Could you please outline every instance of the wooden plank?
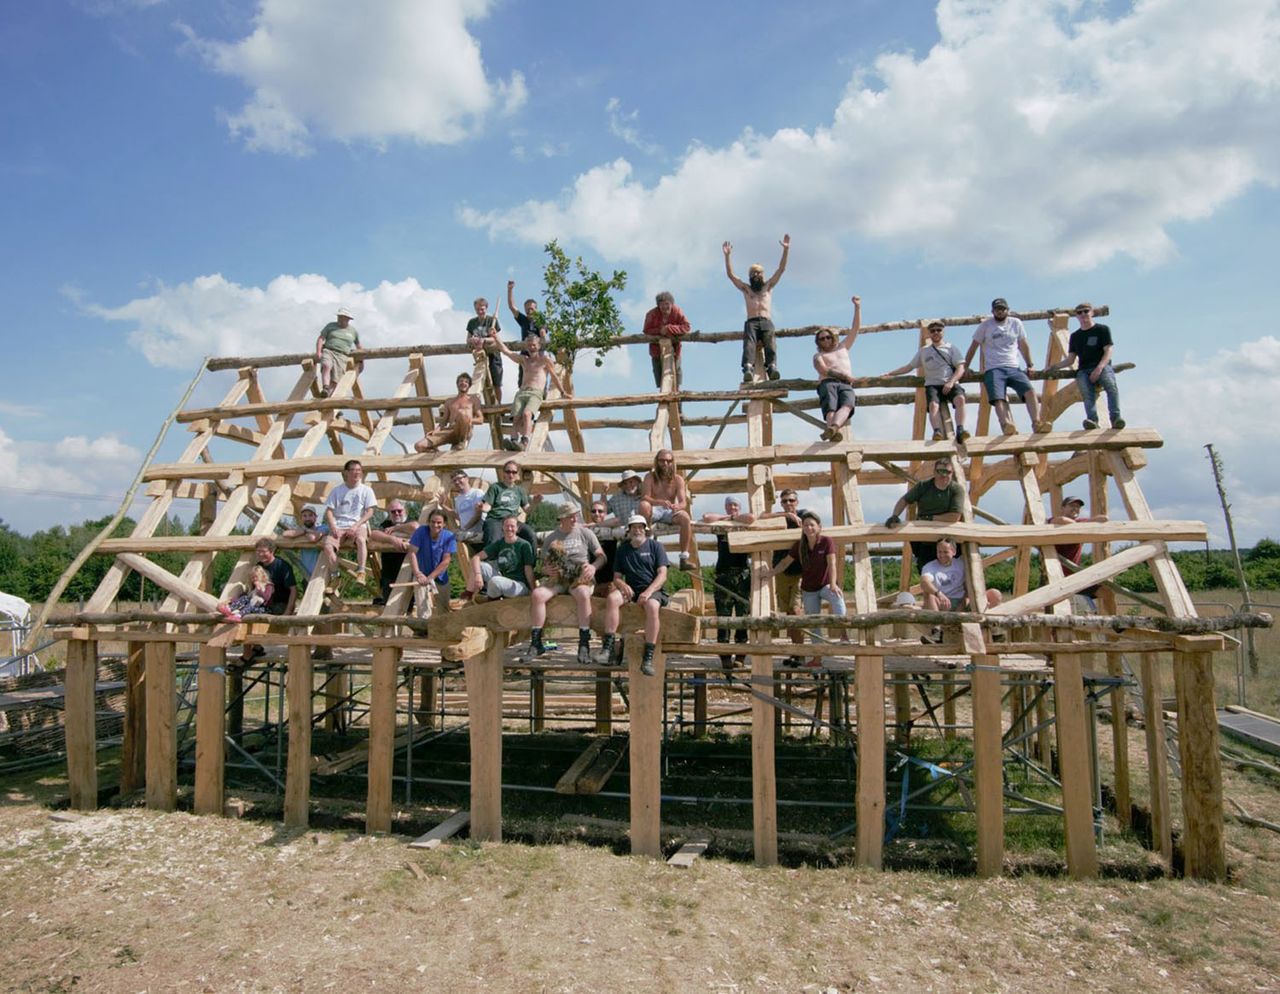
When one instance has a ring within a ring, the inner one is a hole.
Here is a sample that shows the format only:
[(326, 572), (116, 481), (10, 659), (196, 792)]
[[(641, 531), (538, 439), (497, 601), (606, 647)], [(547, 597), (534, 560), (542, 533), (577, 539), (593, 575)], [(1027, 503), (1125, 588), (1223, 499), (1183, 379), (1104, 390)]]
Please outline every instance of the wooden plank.
[(612, 734), (613, 687), (610, 673), (602, 672), (595, 678), (595, 731), (597, 735), (608, 736)]
[(65, 672), (64, 727), (70, 806), (77, 810), (95, 810), (98, 804), (96, 717), (97, 642), (85, 639), (68, 640)]
[(590, 742), (586, 748), (573, 762), (557, 782), (555, 789), (556, 793), (569, 795), (577, 793), (577, 783), (579, 778), (591, 765), (609, 740), (605, 738), (596, 738)]
[[(433, 636), (446, 639), (458, 637), (466, 628), (482, 628), (487, 630), (517, 632), (529, 629), (529, 598), (508, 598), (479, 605), (471, 605), (432, 619), (431, 630)], [(696, 616), (667, 607), (660, 609), (660, 623), (664, 641), (689, 642), (698, 641), (700, 620)], [(556, 597), (547, 603), (547, 627), (577, 627), (576, 606), (570, 597)], [(633, 631), (644, 627), (644, 610), (633, 604), (624, 604), (621, 608), (619, 631)], [(594, 632), (603, 633), (605, 600), (593, 597), (591, 622)]]
[(176, 805), (176, 768), (177, 754), (175, 656), (174, 643), (148, 642), (145, 649), (147, 726), (146, 772), (145, 797), (147, 808), (172, 812)]
[(472, 840), (501, 842), (502, 834), (502, 724), (501, 715), (502, 693), (503, 640), (499, 640), (481, 655), (468, 657), (464, 664), (470, 723)]
[(1226, 864), (1220, 748), (1211, 652), (1174, 652), (1175, 693), (1178, 706), (1178, 737), (1182, 784), (1183, 831), (1182, 842), (1185, 875), (1192, 879), (1219, 881), (1226, 879)]
[(1113, 578), (1134, 565), (1151, 560), (1160, 554), (1159, 543), (1144, 543), (1123, 550), (1107, 560), (1082, 569), (1060, 580), (1006, 601), (990, 610), (992, 615), (1009, 616), (1038, 612), (1068, 598), (1072, 595), (1093, 585)]
[(372, 683), (370, 692), (368, 788), (366, 814), (366, 833), (390, 832), (392, 809), (392, 782), (396, 715), (395, 711), (397, 678), (400, 650), (389, 648), (374, 650), (372, 669)]
[(711, 841), (710, 836), (698, 836), (683, 843), (677, 851), (667, 861), (668, 866), (685, 869), (690, 868), (707, 850)]
[(426, 833), (420, 836), (409, 843), (409, 848), (420, 849), (432, 849), (440, 846), (470, 824), (470, 812), (465, 810), (456, 812), (444, 821)]
[(1088, 723), (1090, 717), (1085, 707), (1082, 671), (1079, 654), (1062, 653), (1054, 656), (1054, 696), (1057, 715), (1057, 738), (1060, 776), (1062, 787), (1068, 870), (1072, 877), (1078, 879), (1097, 876), (1098, 865), (1093, 822), (1092, 783)]
[(665, 676), (665, 660), (661, 645), (655, 651), (653, 662), (655, 676), (645, 676), (640, 670), (644, 646), (642, 638), (632, 636), (626, 641), (625, 658), (628, 669), (631, 713), (629, 746), (631, 851), (635, 854), (660, 858), (662, 854), (660, 830), (661, 802), (661, 755), (663, 731)]
[(126, 691), (120, 779), (120, 793), (126, 796), (142, 788), (145, 783), (146, 725), (144, 643), (130, 640), (126, 647)]
[[(1132, 820), (1129, 756), (1129, 740), (1126, 708), (1127, 704), (1127, 687), (1120, 686), (1113, 689), (1110, 693), (1116, 816), (1122, 827), (1130, 828)], [(1119, 653), (1111, 652), (1107, 654), (1108, 673), (1114, 677), (1123, 677), (1123, 656)]]
[(226, 648), (204, 645), (199, 650), (197, 683), (195, 776), (193, 810), (196, 815), (222, 815), (224, 810), (225, 768)]
[[(574, 785), (576, 794), (590, 795), (599, 793), (613, 774), (629, 747), (627, 740), (619, 736), (612, 736), (605, 740), (602, 748), (589, 765), (581, 774)], [(632, 726), (635, 720), (633, 706)]]
[(1004, 844), (1003, 819), (1003, 769), (1001, 688), (998, 656), (978, 655), (972, 658), (971, 690), (973, 702), (974, 748), (974, 788), (977, 828), (977, 871), (979, 876), (996, 876), (1003, 872)]
[(293, 645), (288, 648), (286, 683), (288, 745), (285, 780), (284, 823), (291, 827), (306, 827), (309, 822), (310, 783), (312, 762), (313, 670), (310, 648), (305, 645)]
[(857, 723), (857, 765), (855, 858), (857, 865), (880, 870), (882, 866), (885, 806), (884, 657), (859, 655), (856, 660), (855, 687)]
[(1153, 848), (1159, 852), (1167, 872), (1173, 872), (1173, 859), (1171, 805), (1168, 776), (1167, 746), (1164, 723), (1163, 702), (1158, 656), (1154, 653), (1145, 652), (1140, 655), (1140, 681), (1142, 689), (1148, 769)]
[(138, 555), (130, 553), (122, 553), (117, 557), (119, 561), (154, 583), (172, 595), (206, 612), (215, 611), (219, 602), (217, 598), (189, 582), (176, 577), (165, 569)]

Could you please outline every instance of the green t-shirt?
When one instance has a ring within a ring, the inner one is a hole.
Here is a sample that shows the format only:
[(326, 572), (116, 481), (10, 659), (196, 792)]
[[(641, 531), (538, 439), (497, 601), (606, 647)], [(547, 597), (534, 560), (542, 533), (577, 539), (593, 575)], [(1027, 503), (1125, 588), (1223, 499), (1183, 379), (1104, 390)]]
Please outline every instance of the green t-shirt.
[(956, 480), (952, 480), (946, 488), (939, 490), (931, 477), (917, 484), (907, 492), (905, 499), (907, 503), (916, 505), (918, 520), (932, 520), (936, 515), (954, 512), (958, 513), (962, 511), (963, 503), (963, 486)]
[(350, 324), (344, 329), (338, 322), (331, 322), (322, 329), (320, 334), (324, 341), (323, 347), (331, 351), (349, 355), (353, 349), (359, 347), (359, 337), (356, 328)]
[(522, 583), (528, 583), (524, 567), (533, 567), (536, 561), (532, 546), (524, 539), (517, 539), (513, 544), (500, 540), (485, 547), (483, 551), (487, 561), (493, 563), (499, 574), (506, 578)]
[(484, 496), (483, 503), (488, 504), (490, 508), (487, 517), (497, 520), (501, 520), (516, 515), (525, 507), (529, 505), (530, 501), (524, 489), (517, 485), (508, 485), (496, 482), (489, 487)]

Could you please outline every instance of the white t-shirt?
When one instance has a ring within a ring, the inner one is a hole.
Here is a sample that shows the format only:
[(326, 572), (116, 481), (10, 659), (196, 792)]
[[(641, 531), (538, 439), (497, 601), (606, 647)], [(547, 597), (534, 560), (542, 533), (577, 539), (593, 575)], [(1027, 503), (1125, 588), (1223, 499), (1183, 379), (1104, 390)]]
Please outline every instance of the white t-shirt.
[(472, 530), (480, 527), (480, 521), (472, 519), (482, 501), (486, 491), (476, 488), (472, 488), (461, 494), (453, 495), (453, 506), (459, 520), (459, 528), (466, 530)]
[(326, 501), (325, 507), (332, 510), (338, 528), (343, 529), (353, 527), (361, 518), (367, 510), (376, 506), (376, 498), (371, 488), (367, 485), (362, 483), (353, 488), (343, 483), (334, 488), (330, 493)]
[(981, 323), (975, 332), (973, 341), (982, 345), (982, 356), (985, 370), (1001, 367), (1019, 367), (1019, 342), (1027, 340), (1025, 330), (1020, 319), (1009, 315), (1003, 322), (997, 323), (994, 318), (988, 318)]
[(954, 558), (949, 565), (944, 566), (936, 559), (926, 564), (921, 571), (922, 577), (927, 576), (939, 591), (946, 595), (955, 605), (966, 597), (965, 570), (960, 558)]
[(922, 347), (911, 362), (918, 367), (923, 363), (925, 384), (931, 386), (942, 386), (955, 372), (963, 360), (963, 356), (954, 344), (944, 341), (941, 345), (935, 347), (930, 343)]

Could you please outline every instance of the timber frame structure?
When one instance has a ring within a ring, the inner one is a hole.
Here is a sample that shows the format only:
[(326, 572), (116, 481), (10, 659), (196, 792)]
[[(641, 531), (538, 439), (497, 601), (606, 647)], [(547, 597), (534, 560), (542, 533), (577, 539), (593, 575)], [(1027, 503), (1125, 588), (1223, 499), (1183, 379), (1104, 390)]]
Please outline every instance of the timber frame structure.
[[(403, 376), (388, 396), (366, 397), (354, 363), (328, 398), (318, 395), (311, 355), (206, 360), (207, 371), (231, 374), (225, 394), (216, 406), (175, 412), (192, 437), (176, 462), (144, 465), (141, 478), (152, 501), (128, 538), (98, 537), (92, 548), (115, 559), (84, 611), (54, 634), (67, 641), (66, 742), (71, 804), (85, 810), (99, 804), (94, 734), (95, 678), (99, 641), (127, 642), (129, 682), (122, 789), (144, 788), (147, 805), (172, 810), (177, 798), (176, 648), (196, 646), (194, 811), (223, 813), (229, 682), (234, 696), (243, 672), (227, 669), (227, 645), (248, 637), (284, 658), (287, 735), (283, 819), (294, 826), (307, 824), (311, 793), (313, 724), (333, 717), (333, 675), (317, 693), (313, 648), (338, 649), (337, 672), (348, 659), (369, 672), (367, 830), (387, 831), (392, 823), (398, 687), (405, 673), (432, 696), (441, 667), (463, 670), (471, 752), (470, 831), (474, 839), (502, 838), (503, 681), (519, 667), (512, 644), (528, 635), (524, 600), (467, 606), (424, 622), (406, 615), (410, 584), (397, 585), (381, 610), (341, 600), (323, 557), (302, 586), (295, 615), (229, 624), (213, 611), (249, 575), (254, 543), (307, 503), (323, 501), (346, 459), (358, 455), (380, 502), (395, 496), (436, 507), (455, 468), (491, 472), (513, 457), (531, 475), (534, 493), (574, 495), (585, 507), (626, 469), (647, 471), (656, 448), (671, 447), (694, 495), (741, 493), (757, 517), (772, 509), (776, 489), (830, 490), (833, 537), (852, 576), (850, 616), (778, 620), (768, 567), (796, 534), (767, 519), (750, 526), (696, 525), (697, 538), (728, 529), (732, 548), (752, 553), (750, 617), (715, 620), (700, 574), (665, 607), (655, 678), (640, 674), (640, 638), (628, 638), (621, 670), (589, 675), (597, 687), (596, 731), (610, 730), (614, 685), (628, 690), (631, 844), (635, 852), (661, 855), (662, 756), (668, 681), (696, 673), (695, 728), (706, 728), (706, 686), (720, 676), (716, 625), (748, 627), (749, 678), (723, 684), (740, 690), (750, 712), (754, 855), (760, 865), (777, 862), (776, 725), (790, 655), (821, 656), (823, 670), (848, 674), (856, 713), (856, 860), (879, 868), (886, 827), (886, 740), (913, 724), (910, 681), (940, 674), (972, 701), (972, 760), (969, 766), (979, 874), (1001, 873), (1004, 856), (1005, 751), (1010, 741), (1034, 742), (1033, 756), (1045, 770), (1057, 769), (1069, 873), (1096, 875), (1097, 764), (1089, 762), (1094, 717), (1085, 700), (1091, 665), (1110, 675), (1117, 809), (1122, 823), (1130, 816), (1126, 693), (1133, 689), (1144, 710), (1154, 846), (1173, 868), (1173, 822), (1162, 705), (1169, 661), (1177, 700), (1183, 867), (1189, 876), (1220, 880), (1226, 871), (1212, 661), (1223, 637), (1196, 612), (1166, 543), (1206, 540), (1203, 523), (1155, 520), (1136, 477), (1161, 437), (1150, 427), (992, 436), (986, 397), (971, 397), (977, 422), (966, 445), (925, 439), (928, 427), (921, 376), (860, 378), (858, 405), (909, 404), (915, 409), (911, 439), (859, 440), (774, 442), (780, 417), (814, 424), (813, 380), (764, 381), (711, 392), (677, 391), (670, 346), (663, 342), (663, 388), (657, 392), (602, 398), (548, 396), (527, 453), (500, 452), (502, 425), (483, 357), (475, 363), (475, 390), (485, 393), (489, 446), (419, 455), (385, 452), (397, 425), (429, 432), (441, 396), (429, 389), (428, 361), (467, 353), (465, 346), (418, 346), (357, 352), (368, 368), (399, 366)], [(988, 613), (932, 616), (881, 608), (872, 576), (872, 551), (903, 552), (903, 583), (910, 578), (910, 541), (946, 536), (962, 540), (972, 604), (985, 604), (985, 565), (1016, 559), (1014, 595)], [(967, 493), (961, 523), (913, 522), (892, 529), (863, 520), (863, 488), (913, 483), (938, 458), (949, 458)], [(1100, 616), (1072, 615), (1072, 595), (1145, 561), (1156, 579), (1161, 617), (1117, 617), (1113, 592), (1103, 587)], [(1064, 486), (1078, 480), (1089, 492), (1092, 514), (1108, 513), (1110, 492), (1118, 493), (1123, 520), (1063, 526), (1046, 524), (1045, 499), (1059, 507)], [(128, 572), (137, 571), (167, 593), (159, 611), (123, 613), (112, 608)], [(1060, 421), (1079, 397), (1069, 373), (1039, 373), (1045, 420)], [(201, 535), (157, 538), (156, 529), (180, 498), (200, 501)], [(646, 431), (648, 445), (631, 451), (591, 452), (585, 438), (602, 429)], [(1067, 353), (1067, 309), (1021, 314), (1048, 323), (1047, 366)], [(979, 505), (998, 486), (1020, 492), (1023, 520), (1006, 525)], [(775, 640), (784, 627), (841, 630), (854, 636), (848, 646)], [(685, 339), (685, 361), (710, 349), (734, 349), (740, 333), (693, 334)], [(1093, 565), (1068, 574), (1054, 545), (1092, 542)], [(293, 383), (282, 400), (268, 400), (260, 377), (274, 367), (294, 367)], [(240, 555), (227, 589), (210, 590), (213, 557), (229, 549)], [(947, 644), (928, 646), (909, 636), (917, 624), (945, 624)], [(927, 341), (922, 321), (866, 326), (862, 334), (900, 332)], [(191, 554), (176, 576), (146, 557), (173, 549)], [(687, 448), (683, 431), (692, 426), (717, 429), (709, 448)], [(548, 625), (572, 624), (566, 598), (554, 599)], [(716, 447), (730, 425), (745, 426), (745, 445)], [(640, 628), (639, 610), (627, 605), (621, 633)], [(1038, 550), (1045, 585), (1032, 585), (1032, 551)], [(551, 432), (564, 432), (571, 451), (552, 451)], [(953, 736), (956, 691), (942, 703)], [(977, 324), (978, 315), (945, 319), (952, 329)], [(815, 327), (779, 331), (781, 338), (813, 336)], [(623, 346), (648, 345), (653, 339), (628, 335)]]

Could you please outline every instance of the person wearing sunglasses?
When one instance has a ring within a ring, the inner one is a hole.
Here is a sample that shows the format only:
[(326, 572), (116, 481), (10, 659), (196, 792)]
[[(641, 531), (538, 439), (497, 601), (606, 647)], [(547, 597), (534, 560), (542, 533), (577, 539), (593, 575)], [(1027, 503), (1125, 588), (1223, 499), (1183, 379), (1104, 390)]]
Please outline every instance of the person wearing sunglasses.
[(953, 406), (957, 442), (964, 443), (971, 435), (965, 428), (965, 397), (960, 381), (967, 367), (956, 345), (944, 341), (945, 327), (943, 321), (934, 318), (927, 326), (929, 340), (909, 362), (882, 375), (889, 376), (901, 375), (923, 367), (928, 416), (933, 430), (933, 441), (945, 439), (941, 411), (942, 405), (949, 403)]
[[(939, 459), (934, 464), (932, 477), (914, 485), (896, 502), (890, 516), (885, 522), (885, 527), (893, 527), (901, 524), (901, 516), (910, 504), (916, 507), (916, 520), (952, 523), (960, 520), (964, 496), (963, 487), (954, 477), (953, 467), (948, 459)], [(936, 540), (911, 542), (912, 551), (917, 567), (921, 569), (936, 557)]]
[(1110, 327), (1093, 321), (1093, 309), (1090, 303), (1082, 302), (1073, 310), (1080, 326), (1069, 338), (1068, 353), (1064, 358), (1049, 366), (1049, 370), (1069, 367), (1077, 363), (1076, 381), (1085, 410), (1083, 429), (1090, 430), (1099, 428), (1097, 409), (1097, 392), (1100, 387), (1106, 393), (1110, 421), (1113, 428), (1124, 429), (1125, 422), (1120, 413), (1119, 394), (1112, 360), (1113, 345)]
[[(970, 366), (980, 345), (982, 350), (984, 384), (988, 398), (1004, 433), (1010, 435), (1017, 433), (1007, 399), (1007, 391), (1011, 389), (1024, 400), (1034, 431), (1046, 431), (1050, 426), (1040, 420), (1039, 402), (1029, 376), (1034, 365), (1027, 336), (1022, 321), (1009, 313), (1007, 300), (997, 297), (991, 304), (992, 316), (978, 326), (964, 359), (965, 365)], [(1019, 365), (1019, 354), (1025, 362), (1025, 372)]]
[(819, 376), (817, 390), (820, 406), (826, 425), (820, 436), (826, 441), (840, 440), (842, 428), (853, 415), (856, 403), (849, 351), (860, 331), (860, 296), (851, 297), (854, 308), (854, 313), (850, 330), (842, 342), (837, 343), (837, 337), (831, 329), (825, 328), (815, 334), (816, 353), (813, 358), (813, 365)]

